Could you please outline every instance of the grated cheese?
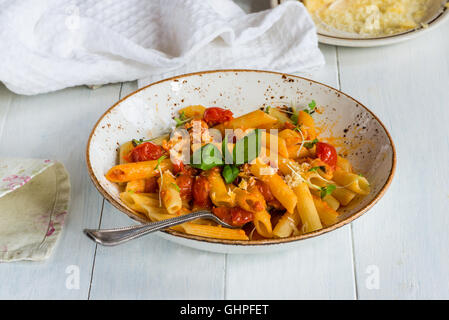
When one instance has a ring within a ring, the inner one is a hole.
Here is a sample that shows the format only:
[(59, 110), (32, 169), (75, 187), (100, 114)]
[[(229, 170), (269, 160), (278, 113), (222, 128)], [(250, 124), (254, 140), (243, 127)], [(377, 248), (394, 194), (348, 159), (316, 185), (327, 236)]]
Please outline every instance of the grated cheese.
[(406, 31), (420, 26), (426, 16), (432, 0), (303, 0), (304, 3), (316, 22), (323, 23), (328, 26), (346, 32), (374, 36), (385, 35), (389, 35)]

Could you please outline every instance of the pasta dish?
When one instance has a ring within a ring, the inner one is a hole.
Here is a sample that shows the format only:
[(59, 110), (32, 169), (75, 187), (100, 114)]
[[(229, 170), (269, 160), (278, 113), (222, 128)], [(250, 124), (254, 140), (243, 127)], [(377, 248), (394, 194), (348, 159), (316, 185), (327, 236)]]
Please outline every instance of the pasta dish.
[(395, 34), (419, 27), (425, 18), (431, 5), (433, 0), (303, 0), (304, 4), (313, 17), (316, 22), (321, 23), (332, 28), (351, 33), (361, 34), (374, 36)]
[(335, 147), (319, 138), (313, 117), (314, 113), (320, 111), (315, 100), (301, 108), (288, 106), (265, 107), (237, 117), (228, 109), (196, 105), (183, 108), (174, 119), (176, 125), (171, 132), (153, 139), (134, 139), (121, 145), (119, 149), (119, 164), (111, 168), (105, 175), (108, 180), (119, 185), (121, 200), (130, 208), (152, 221), (158, 221), (200, 210), (209, 210), (223, 221), (238, 228), (234, 229), (223, 227), (209, 220), (199, 219), (170, 228), (189, 234), (219, 239), (252, 240), (288, 237), (312, 232), (333, 225), (339, 221), (339, 207), (348, 205), (358, 195), (367, 195), (370, 191), (370, 184), (363, 175), (354, 172), (349, 161), (337, 153)]

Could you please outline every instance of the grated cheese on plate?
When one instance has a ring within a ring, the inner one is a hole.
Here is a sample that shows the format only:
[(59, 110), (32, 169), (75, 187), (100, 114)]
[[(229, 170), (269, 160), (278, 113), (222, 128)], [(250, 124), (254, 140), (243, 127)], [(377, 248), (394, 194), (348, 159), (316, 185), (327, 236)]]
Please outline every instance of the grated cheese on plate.
[(430, 6), (433, 0), (303, 0), (304, 4), (307, 8), (317, 23), (321, 23), (344, 32), (373, 36), (386, 35), (390, 35), (406, 31), (420, 26), (427, 14)]

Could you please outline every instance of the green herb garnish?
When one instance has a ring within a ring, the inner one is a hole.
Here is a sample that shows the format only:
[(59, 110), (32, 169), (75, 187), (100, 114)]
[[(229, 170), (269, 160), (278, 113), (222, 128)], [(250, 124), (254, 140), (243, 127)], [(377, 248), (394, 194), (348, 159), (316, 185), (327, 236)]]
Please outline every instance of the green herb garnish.
[(310, 172), (317, 171), (318, 169), (322, 169), (320, 170), (325, 171), (325, 167), (323, 166), (317, 166), (315, 167), (314, 167), (308, 170)]
[(176, 123), (176, 127), (182, 126), (184, 124), (192, 119), (193, 118), (186, 118), (184, 111), (183, 110), (180, 114), (179, 118), (177, 118), (175, 117), (174, 119)]
[(305, 143), (304, 146), (305, 147), (308, 149), (314, 148), (313, 147), (314, 145), (319, 142), (319, 141), (316, 137), (313, 141)]
[[(191, 161), (191, 165), (197, 169), (208, 170), (214, 167), (226, 164), (238, 165), (251, 162), (260, 155), (261, 147), (261, 132), (259, 129), (255, 129), (235, 143), (234, 148), (231, 155), (228, 149), (228, 136), (226, 136), (222, 143), (221, 152), (215, 145), (210, 143), (205, 145), (193, 153)], [(234, 168), (233, 170), (234, 174), (236, 172)]]
[(264, 112), (267, 114), (269, 114), (269, 109), (270, 111), (271, 106), (267, 106)]
[(208, 170), (214, 168), (214, 167), (223, 165), (223, 160), (222, 155), (218, 148), (214, 145), (209, 143), (197, 150), (193, 153), (192, 158), (191, 165), (196, 168), (203, 170)]
[(224, 166), (222, 173), (222, 175), (226, 183), (229, 184), (233, 182), (237, 177), (240, 171), (238, 167), (235, 165), (230, 165), (228, 164)]
[(293, 123), (295, 125), (299, 124), (298, 123), (298, 115), (295, 113), (293, 113), (290, 118), (290, 119)]
[(245, 136), (236, 142), (233, 151), (233, 163), (238, 165), (246, 163), (250, 163), (252, 161), (257, 158), (261, 150), (261, 144), (262, 140), (261, 136), (262, 132), (258, 129), (255, 129)]
[(138, 140), (137, 139), (133, 139), (132, 142), (133, 146), (135, 147), (143, 143), (152, 141), (152, 140), (156, 139), (156, 138), (145, 140), (143, 140), (142, 138)]
[(157, 164), (154, 169), (155, 170), (156, 170), (160, 167), (159, 166), (163, 160), (167, 158), (167, 157), (166, 155), (162, 155), (161, 157), (157, 159)]
[(320, 188), (320, 196), (322, 199), (329, 195), (336, 189), (336, 185), (330, 184), (332, 185), (330, 185), (323, 187)]
[(309, 114), (309, 115), (315, 112), (316, 105), (316, 101), (314, 100), (312, 100), (312, 102), (308, 104), (308, 109), (304, 109), (303, 111)]
[(180, 191), (180, 190), (179, 186), (175, 183), (171, 182), (173, 183), (170, 183), (170, 186), (173, 186), (179, 193)]

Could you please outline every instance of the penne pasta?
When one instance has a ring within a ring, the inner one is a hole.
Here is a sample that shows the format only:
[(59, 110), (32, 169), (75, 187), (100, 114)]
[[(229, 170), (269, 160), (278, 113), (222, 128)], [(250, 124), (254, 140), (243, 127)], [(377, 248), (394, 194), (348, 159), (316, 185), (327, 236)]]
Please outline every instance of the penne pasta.
[(355, 198), (356, 195), (357, 194), (347, 189), (341, 187), (337, 187), (332, 193), (332, 195), (341, 205), (346, 206)]
[(106, 173), (105, 177), (111, 182), (128, 182), (133, 180), (137, 180), (150, 178), (160, 174), (158, 169), (162, 170), (162, 171), (172, 167), (172, 165), (169, 159), (165, 159), (159, 163), (157, 160), (138, 162), (128, 163), (114, 166)]
[(164, 206), (169, 214), (176, 214), (183, 207), (182, 200), (180, 194), (180, 189), (176, 182), (175, 178), (171, 172), (165, 171), (162, 175), (158, 180), (161, 201)]
[(322, 229), (322, 225), (316, 208), (311, 194), (308, 186), (304, 181), (297, 186), (293, 188), (293, 190), (298, 198), (297, 209), (299, 216), (300, 216), (304, 233), (307, 233)]
[(358, 194), (365, 195), (369, 194), (370, 190), (370, 186), (369, 183), (365, 177), (338, 169), (334, 173), (333, 180), (338, 184)]
[(286, 141), (282, 138), (274, 134), (268, 133), (264, 130), (262, 133), (262, 147), (264, 147), (269, 150), (270, 150), (270, 155), (272, 151), (273, 152), (283, 157), (288, 157), (288, 151)]
[(128, 163), (129, 161), (128, 156), (132, 149), (134, 149), (134, 146), (132, 142), (130, 141), (121, 145), (119, 151), (119, 164), (121, 164)]
[(286, 212), (281, 218), (278, 222), (273, 230), (273, 236), (279, 238), (285, 238), (290, 236), (293, 234), (299, 234), (298, 226), (300, 222), (300, 218), (299, 214), (295, 209), (295, 212), (291, 213)]
[(348, 172), (352, 172), (352, 166), (350, 162), (346, 159), (340, 156), (337, 156), (337, 167), (343, 171)]
[(145, 190), (145, 183), (146, 185), (145, 179), (141, 179), (137, 180), (133, 180), (126, 183), (126, 186), (125, 190), (126, 192), (130, 192), (143, 193)]
[(248, 236), (247, 236), (243, 230), (239, 229), (234, 229), (224, 228), (220, 226), (212, 226), (208, 225), (196, 224), (191, 222), (187, 222), (178, 226), (172, 227), (172, 229), (184, 232), (188, 234), (205, 237), (221, 239), (236, 240), (249, 240)]
[(238, 129), (259, 128), (263, 129), (270, 128), (271, 125), (275, 124), (278, 120), (271, 116), (260, 110), (255, 111), (251, 112), (242, 116), (214, 127), (224, 133), (224, 129)]
[(179, 110), (179, 115), (174, 117), (176, 128), (172, 132), (150, 140), (136, 139), (122, 144), (118, 152), (118, 165), (112, 167), (105, 175), (105, 179), (118, 185), (121, 202), (136, 213), (151, 221), (159, 221), (199, 210), (209, 210), (224, 222), (238, 228), (226, 228), (209, 219), (198, 219), (170, 228), (177, 231), (192, 235), (210, 238), (233, 240), (284, 238), (309, 233), (339, 222), (339, 206), (345, 206), (355, 199), (357, 194), (364, 195), (370, 192), (369, 182), (365, 178), (354, 173), (350, 162), (339, 155), (333, 146), (318, 139), (313, 116), (316, 104), (313, 100), (306, 109), (300, 111), (295, 107), (266, 107), (264, 111), (259, 109), (236, 118), (230, 110), (217, 107), (207, 108), (201, 105), (190, 105)]
[(180, 115), (181, 114), (183, 114), (186, 119), (191, 119), (189, 118), (195, 119), (199, 119), (203, 118), (204, 111), (207, 109), (204, 106), (200, 105), (192, 105), (179, 110)]
[(295, 209), (297, 201), (297, 198), (295, 194), (278, 174), (272, 172), (272, 168), (266, 165), (259, 162), (255, 162), (257, 163), (251, 165), (250, 168), (251, 173), (259, 179), (263, 181), (268, 184), (272, 193), (277, 200), (286, 208), (288, 212), (292, 213)]
[(127, 192), (121, 192), (120, 195), (121, 200), (130, 208), (137, 212), (142, 213), (149, 219), (152, 221), (159, 221), (174, 217), (168, 213), (164, 208), (159, 208), (159, 200), (152, 197), (147, 194), (139, 194)]
[(216, 206), (220, 206), (233, 207), (235, 203), (235, 194), (230, 191), (222, 177), (219, 171), (212, 169), (207, 172), (206, 176), (209, 183), (210, 189), (209, 194), (212, 201)]
[(298, 114), (298, 124), (301, 126), (301, 130), (306, 132), (307, 134), (306, 139), (308, 140), (312, 140), (316, 138), (315, 122), (311, 115), (301, 110)]
[(333, 225), (338, 222), (338, 216), (339, 216), (338, 212), (330, 207), (327, 202), (314, 195), (313, 196), (313, 201), (318, 213), (320, 220), (325, 227), (327, 227)]

